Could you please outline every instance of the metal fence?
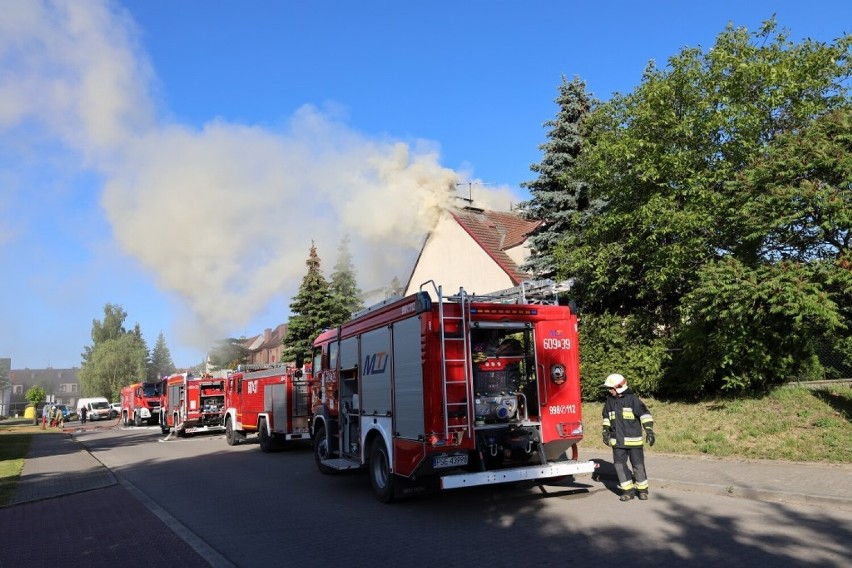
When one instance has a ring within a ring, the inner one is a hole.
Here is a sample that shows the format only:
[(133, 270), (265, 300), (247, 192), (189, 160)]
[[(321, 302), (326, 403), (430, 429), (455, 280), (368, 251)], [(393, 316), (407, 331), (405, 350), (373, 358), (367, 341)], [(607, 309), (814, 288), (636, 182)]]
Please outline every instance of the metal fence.
[(817, 350), (817, 356), (822, 367), (824, 376), (820, 377), (814, 377), (814, 379), (821, 380), (844, 379), (852, 378), (852, 362), (849, 355), (836, 348), (835, 346), (825, 344), (819, 346)]

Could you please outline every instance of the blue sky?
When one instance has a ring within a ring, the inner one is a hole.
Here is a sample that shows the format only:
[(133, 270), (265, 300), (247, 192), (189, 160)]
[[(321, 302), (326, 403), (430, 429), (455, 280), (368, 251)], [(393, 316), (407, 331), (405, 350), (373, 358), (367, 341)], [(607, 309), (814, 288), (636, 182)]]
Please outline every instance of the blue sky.
[(177, 366), (196, 365), (216, 338), (255, 335), (288, 319), (288, 304), (298, 288), (311, 242), (315, 242), (329, 276), (343, 235), (349, 235), (362, 289), (384, 286), (396, 275), (405, 280), (411, 257), (452, 186), (487, 207), (505, 208), (527, 197), (518, 185), (533, 178), (528, 166), (538, 161), (561, 78), (579, 76), (598, 99), (635, 89), (650, 59), (661, 66), (684, 46), (709, 48), (728, 22), (754, 30), (774, 13), (793, 39), (833, 40), (851, 29), (852, 5), (845, 1), (587, 2), (527, 0), (405, 2), (168, 0), (72, 1), (10, 0), (0, 12), (0, 257), (3, 268), (0, 337), (0, 357), (12, 357), (12, 368), (78, 367), (95, 319), (102, 319), (105, 303), (120, 304), (128, 314), (126, 327), (139, 324), (150, 348), (162, 331)]

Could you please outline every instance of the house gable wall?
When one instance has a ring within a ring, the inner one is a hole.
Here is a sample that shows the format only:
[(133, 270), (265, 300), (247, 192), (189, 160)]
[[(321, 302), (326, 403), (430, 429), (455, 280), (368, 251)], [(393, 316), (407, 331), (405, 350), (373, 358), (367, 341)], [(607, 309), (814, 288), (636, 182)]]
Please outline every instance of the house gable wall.
[(443, 217), (427, 239), (408, 284), (405, 295), (419, 291), (421, 283), (431, 280), (442, 287), (445, 295), (455, 294), (462, 285), (467, 292), (483, 294), (513, 286), (512, 279), (476, 241), (450, 215)]

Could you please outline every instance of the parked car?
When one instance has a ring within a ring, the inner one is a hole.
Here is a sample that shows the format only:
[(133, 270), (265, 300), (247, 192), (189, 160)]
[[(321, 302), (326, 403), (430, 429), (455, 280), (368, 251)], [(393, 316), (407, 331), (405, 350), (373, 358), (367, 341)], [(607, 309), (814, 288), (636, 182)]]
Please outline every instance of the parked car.
[(54, 405), (59, 408), (62, 412), (63, 418), (64, 420), (68, 420), (70, 414), (72, 413), (70, 408), (67, 405), (63, 404)]
[(105, 420), (112, 417), (112, 410), (109, 401), (104, 397), (91, 397), (87, 398), (83, 397), (77, 401), (77, 414), (80, 415), (85, 408), (86, 414), (86, 419), (93, 422), (99, 420)]
[(110, 406), (111, 411), (110, 414), (110, 418), (114, 418), (120, 415), (121, 413), (121, 403), (111, 403)]

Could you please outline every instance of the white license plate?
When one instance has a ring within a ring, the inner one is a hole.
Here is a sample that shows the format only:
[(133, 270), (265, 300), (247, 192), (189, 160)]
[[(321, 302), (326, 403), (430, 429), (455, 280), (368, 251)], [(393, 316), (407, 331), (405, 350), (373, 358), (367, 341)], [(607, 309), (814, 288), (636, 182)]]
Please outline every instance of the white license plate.
[(433, 468), (441, 468), (463, 466), (468, 464), (468, 454), (461, 454), (463, 455), (447, 456), (437, 456), (433, 458)]

